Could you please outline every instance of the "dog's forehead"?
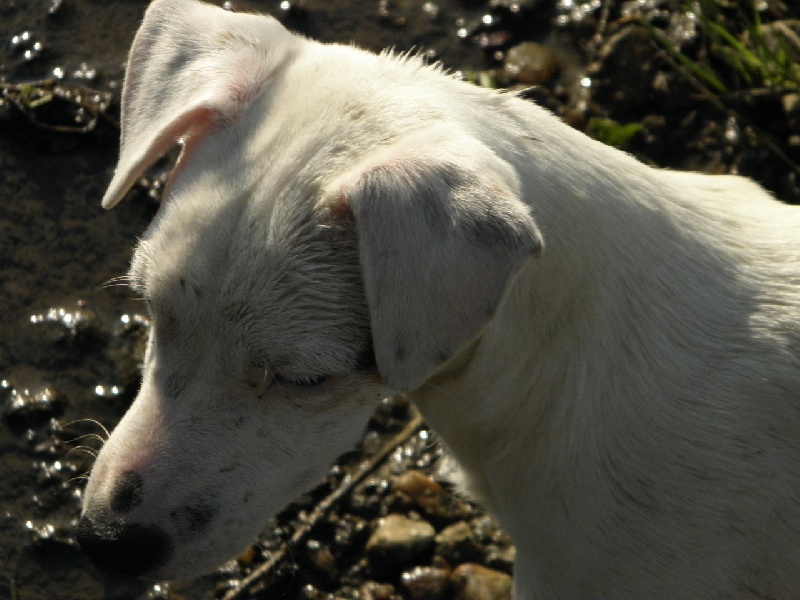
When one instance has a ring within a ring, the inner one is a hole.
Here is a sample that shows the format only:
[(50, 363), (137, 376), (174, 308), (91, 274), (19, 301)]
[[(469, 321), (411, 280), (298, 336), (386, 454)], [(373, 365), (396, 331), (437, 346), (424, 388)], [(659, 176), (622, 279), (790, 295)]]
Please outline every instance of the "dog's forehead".
[(192, 335), (214, 337), (218, 342), (205, 348), (223, 347), (229, 353), (234, 343), (256, 356), (267, 356), (271, 363), (296, 363), (301, 353), (304, 361), (325, 360), (325, 364), (306, 362), (308, 368), (332, 372), (340, 368), (336, 361), (351, 362), (357, 353), (368, 323), (354, 231), (340, 221), (332, 221), (317, 207), (318, 192), (315, 184), (297, 184), (279, 190), (270, 178), (248, 187), (227, 184), (211, 187), (203, 177), (179, 182), (136, 249), (130, 275), (137, 288), (149, 300), (155, 323), (173, 320), (181, 336), (201, 325)]
[(302, 248), (318, 236), (311, 202), (291, 202), (278, 206), (268, 193), (257, 190), (199, 189), (187, 189), (168, 199), (137, 248), (131, 268), (131, 278), (149, 299), (166, 301), (178, 292), (194, 300), (197, 305), (226, 303), (228, 298), (244, 299), (251, 295), (263, 296), (263, 291), (276, 285), (292, 273), (301, 272), (306, 264), (315, 260)]

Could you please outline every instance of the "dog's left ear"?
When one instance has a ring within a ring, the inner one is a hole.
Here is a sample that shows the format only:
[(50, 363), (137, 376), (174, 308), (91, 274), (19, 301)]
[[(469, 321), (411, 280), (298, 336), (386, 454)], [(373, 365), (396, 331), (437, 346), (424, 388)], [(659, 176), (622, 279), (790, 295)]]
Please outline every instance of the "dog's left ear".
[(133, 42), (128, 61), (121, 108), (121, 151), (116, 171), (102, 202), (104, 209), (113, 207), (150, 165), (172, 148), (180, 139), (184, 140), (183, 155), (187, 155), (213, 127), (234, 122), (264, 88), (270, 77), (291, 54), (299, 41), (272, 17), (234, 13), (194, 0), (155, 0), (149, 7)]
[(517, 177), (512, 167), (477, 141), (447, 139), (433, 145), (424, 133), (376, 154), (330, 186), (327, 198), (333, 212), (346, 211), (354, 216), (378, 370), (388, 384), (398, 391), (413, 391), (432, 375), (438, 367), (480, 334), (500, 303), (515, 274), (542, 249), (542, 238), (528, 207), (519, 198)]

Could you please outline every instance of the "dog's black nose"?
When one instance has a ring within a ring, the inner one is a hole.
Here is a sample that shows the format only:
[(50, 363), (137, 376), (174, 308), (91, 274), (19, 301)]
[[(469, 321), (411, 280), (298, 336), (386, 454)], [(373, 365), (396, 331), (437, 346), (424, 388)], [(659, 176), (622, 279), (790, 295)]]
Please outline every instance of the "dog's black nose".
[(107, 520), (103, 518), (95, 519), (83, 515), (76, 526), (75, 534), (83, 550), (94, 564), (103, 571), (110, 574), (130, 576), (140, 576), (152, 571), (167, 563), (172, 552), (172, 546), (169, 536), (158, 527), (135, 524), (124, 525), (117, 521)]

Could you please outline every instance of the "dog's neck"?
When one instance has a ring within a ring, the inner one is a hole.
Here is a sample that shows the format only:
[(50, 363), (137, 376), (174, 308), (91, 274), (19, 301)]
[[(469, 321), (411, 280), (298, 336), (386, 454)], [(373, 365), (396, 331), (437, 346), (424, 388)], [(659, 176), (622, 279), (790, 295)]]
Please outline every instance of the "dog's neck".
[[(714, 223), (709, 222), (709, 237), (696, 237), (697, 223), (725, 217), (714, 208), (713, 190), (697, 190), (694, 198), (686, 199), (673, 175), (651, 170), (616, 152), (599, 147), (595, 156), (570, 156), (569, 139), (552, 152), (559, 153), (571, 178), (538, 173), (528, 192), (545, 240), (545, 252), (522, 270), (497, 313), (477, 341), (411, 396), (425, 417), (464, 468), (470, 491), (489, 506), (508, 530), (535, 529), (537, 515), (524, 515), (513, 502), (515, 489), (538, 490), (540, 507), (555, 502), (572, 479), (569, 474), (583, 471), (589, 482), (604, 468), (604, 448), (614, 446), (626, 452), (669, 452), (669, 431), (660, 437), (659, 419), (666, 423), (714, 380), (719, 364), (713, 343), (717, 338), (739, 335), (752, 292), (733, 272), (735, 264), (745, 264), (750, 247), (728, 245), (730, 255), (713, 255)], [(651, 421), (650, 440), (637, 435), (644, 418)], [(708, 330), (708, 346), (697, 345), (697, 330)], [(499, 476), (516, 471), (520, 480), (499, 480)], [(602, 494), (603, 479), (598, 477), (596, 493)], [(587, 448), (594, 449), (591, 456), (578, 455)], [(700, 253), (707, 257), (702, 264), (695, 259)], [(529, 453), (511, 452), (527, 446)]]

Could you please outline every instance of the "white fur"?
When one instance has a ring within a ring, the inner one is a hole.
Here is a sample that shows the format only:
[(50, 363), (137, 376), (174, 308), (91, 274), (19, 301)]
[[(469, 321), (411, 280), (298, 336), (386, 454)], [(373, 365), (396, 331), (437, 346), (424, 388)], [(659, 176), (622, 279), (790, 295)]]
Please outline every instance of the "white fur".
[[(407, 392), (461, 464), (472, 489), (517, 543), (516, 599), (800, 598), (800, 210), (783, 205), (747, 179), (654, 170), (575, 131), (533, 104), (458, 81), (412, 59), (317, 43), (290, 34), (269, 17), (233, 14), (190, 0), (157, 0), (151, 4), (132, 49), (123, 101), (123, 151), (103, 206), (113, 206), (147, 166), (181, 137), (185, 147), (161, 210), (136, 250), (130, 278), (150, 304), (153, 326), (140, 395), (100, 453), (85, 495), (84, 519), (93, 537), (141, 523), (162, 533), (171, 546), (163, 560), (141, 571), (152, 578), (186, 577), (211, 569), (246, 545), (271, 515), (317, 479), (334, 458), (357, 439), (378, 397)], [(134, 505), (113, 511), (116, 483), (125, 472), (137, 472), (143, 482)], [(372, 343), (377, 366), (363, 362)]]

